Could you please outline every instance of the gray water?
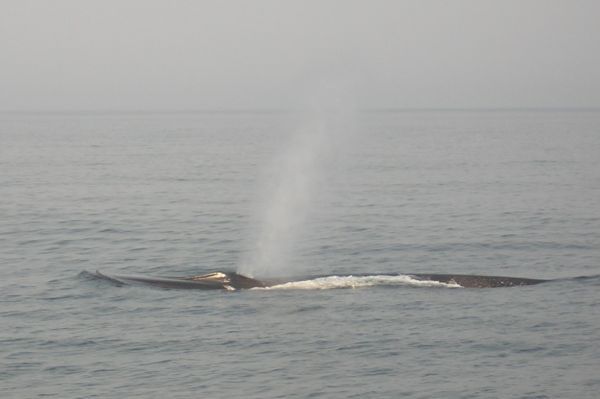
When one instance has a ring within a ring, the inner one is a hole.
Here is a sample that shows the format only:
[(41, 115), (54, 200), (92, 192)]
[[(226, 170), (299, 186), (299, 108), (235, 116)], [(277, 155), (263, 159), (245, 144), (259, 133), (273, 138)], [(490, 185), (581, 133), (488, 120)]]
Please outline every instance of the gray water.
[[(304, 147), (322, 158), (281, 168), (281, 154), (294, 154), (297, 139), (316, 125), (295, 113), (50, 113), (1, 113), (0, 117), (0, 398), (245, 397), (251, 398), (362, 397), (453, 398), (596, 398), (600, 389), (600, 278), (573, 279), (569, 277), (600, 274), (600, 117), (599, 111), (424, 111), (358, 113), (340, 123), (318, 123), (333, 132), (329, 149)], [(397, 286), (302, 290), (298, 289), (227, 292), (184, 291), (112, 285), (94, 278), (83, 271), (179, 276), (259, 266), (248, 265), (265, 230), (265, 217), (275, 205), (284, 211), (273, 220), (288, 229), (262, 250), (286, 249), (282, 263), (268, 272), (344, 275), (387, 272), (462, 273), (563, 279), (535, 286), (492, 289)], [(276, 188), (300, 175), (310, 189), (301, 202), (293, 194), (270, 206)]]

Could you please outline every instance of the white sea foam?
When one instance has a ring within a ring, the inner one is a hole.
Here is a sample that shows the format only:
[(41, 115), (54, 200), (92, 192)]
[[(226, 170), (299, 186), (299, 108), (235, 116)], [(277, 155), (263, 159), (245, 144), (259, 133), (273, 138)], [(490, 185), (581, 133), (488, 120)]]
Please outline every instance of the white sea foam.
[(357, 288), (377, 286), (398, 286), (421, 287), (432, 287), (461, 288), (460, 284), (452, 283), (446, 283), (435, 281), (419, 280), (407, 275), (399, 275), (395, 276), (383, 275), (361, 276), (330, 276), (317, 278), (309, 280), (295, 281), (258, 289), (286, 289), (309, 290), (338, 289), (336, 288)]

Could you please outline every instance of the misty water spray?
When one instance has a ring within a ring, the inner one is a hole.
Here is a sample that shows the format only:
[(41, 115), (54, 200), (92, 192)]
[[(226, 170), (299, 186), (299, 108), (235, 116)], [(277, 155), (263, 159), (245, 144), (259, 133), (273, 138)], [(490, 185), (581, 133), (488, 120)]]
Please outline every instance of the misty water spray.
[(310, 111), (302, 113), (301, 123), (284, 148), (277, 154), (264, 175), (257, 229), (250, 241), (250, 248), (246, 257), (241, 263), (238, 271), (243, 274), (259, 277), (296, 274), (301, 272), (301, 266), (293, 261), (298, 242), (310, 231), (310, 222), (315, 210), (326, 195), (326, 182), (331, 179), (332, 166), (339, 157), (342, 149), (350, 143), (351, 121), (349, 109), (341, 106), (340, 101), (321, 101), (319, 105), (326, 104), (325, 106), (312, 106)]

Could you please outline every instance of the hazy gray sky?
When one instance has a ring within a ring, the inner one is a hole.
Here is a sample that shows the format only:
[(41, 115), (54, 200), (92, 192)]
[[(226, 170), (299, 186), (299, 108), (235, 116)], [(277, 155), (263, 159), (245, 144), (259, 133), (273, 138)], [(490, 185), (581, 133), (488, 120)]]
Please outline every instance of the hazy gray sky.
[(58, 0), (48, 1), (0, 0), (0, 109), (173, 109), (294, 107), (298, 101), (334, 81), (352, 86), (353, 101), (363, 107), (600, 107), (600, 1), (457, 0), (453, 1), (326, 1), (247, 0), (243, 1)]

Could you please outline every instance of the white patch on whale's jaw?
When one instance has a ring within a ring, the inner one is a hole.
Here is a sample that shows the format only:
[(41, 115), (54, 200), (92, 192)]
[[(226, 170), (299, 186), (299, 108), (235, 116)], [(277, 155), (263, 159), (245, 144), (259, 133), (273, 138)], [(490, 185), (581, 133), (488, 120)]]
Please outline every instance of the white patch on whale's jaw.
[(210, 273), (202, 275), (194, 276), (190, 278), (191, 280), (200, 281), (217, 281), (226, 284), (230, 283), (230, 279), (229, 278), (225, 273), (219, 272), (212, 272), (214, 273)]

